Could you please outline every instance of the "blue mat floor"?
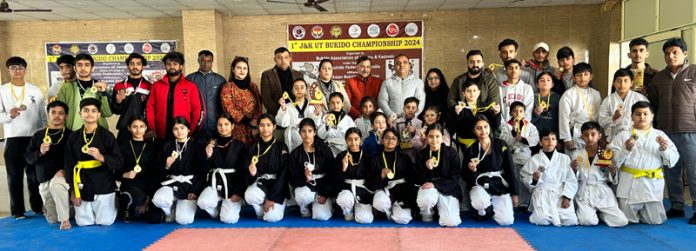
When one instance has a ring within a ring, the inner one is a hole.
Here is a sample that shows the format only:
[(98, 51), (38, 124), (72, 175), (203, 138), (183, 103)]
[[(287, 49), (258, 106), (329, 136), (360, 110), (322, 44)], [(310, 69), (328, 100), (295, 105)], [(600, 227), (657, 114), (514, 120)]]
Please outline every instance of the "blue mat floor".
[[(102, 226), (78, 227), (73, 223), (73, 229), (66, 231), (60, 231), (57, 224), (48, 224), (42, 215), (31, 215), (25, 220), (16, 220), (11, 217), (0, 219), (0, 250), (140, 250), (155, 242), (174, 230), (182, 228), (253, 228), (276, 227), (358, 227), (362, 228), (375, 227), (440, 227), (435, 223), (425, 223), (415, 220), (404, 226), (389, 222), (384, 219), (377, 219), (371, 224), (361, 224), (343, 221), (342, 215), (335, 213), (331, 221), (321, 222), (299, 217), (297, 210), (288, 210), (283, 221), (276, 223), (267, 223), (256, 219), (250, 207), (244, 207), (240, 221), (236, 224), (224, 224), (199, 213), (194, 223), (188, 226), (181, 226), (175, 223), (151, 224), (139, 222), (127, 224), (118, 219), (114, 225), (106, 227)], [(692, 212), (688, 208), (687, 217), (670, 219), (663, 225), (634, 224), (623, 228), (610, 228), (604, 225), (589, 227), (580, 226), (566, 227), (538, 226), (530, 224), (528, 220), (529, 214), (516, 214), (516, 222), (512, 227), (534, 248), (540, 250), (696, 250), (696, 225), (688, 225), (688, 219)], [(469, 218), (464, 218), (460, 228), (495, 228), (500, 227), (492, 221), (479, 222)], [(496, 249), (493, 245), (490, 249)]]

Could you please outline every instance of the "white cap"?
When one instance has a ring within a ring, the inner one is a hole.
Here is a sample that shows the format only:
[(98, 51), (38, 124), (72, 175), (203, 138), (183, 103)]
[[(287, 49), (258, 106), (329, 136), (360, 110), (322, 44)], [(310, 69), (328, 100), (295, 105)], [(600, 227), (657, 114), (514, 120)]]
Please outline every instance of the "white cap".
[(533, 51), (535, 51), (540, 48), (543, 48), (546, 52), (550, 51), (548, 44), (544, 42), (538, 42), (540, 43), (536, 43), (533, 48)]

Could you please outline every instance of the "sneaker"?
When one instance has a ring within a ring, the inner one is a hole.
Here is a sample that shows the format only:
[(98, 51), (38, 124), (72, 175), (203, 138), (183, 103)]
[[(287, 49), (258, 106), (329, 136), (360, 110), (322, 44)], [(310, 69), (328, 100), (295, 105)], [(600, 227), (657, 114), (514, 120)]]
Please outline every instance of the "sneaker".
[(696, 214), (695, 214), (689, 219), (688, 223), (692, 225), (696, 225)]
[(684, 210), (674, 209), (676, 208), (670, 208), (666, 213), (667, 218), (671, 218), (684, 217), (685, 215), (685, 214)]
[(421, 215), (422, 217), (422, 221), (425, 222), (432, 222), (433, 220), (433, 215)]
[(128, 211), (124, 211), (123, 217), (123, 221), (126, 223), (130, 223), (134, 221), (135, 219), (135, 214)]
[(349, 214), (344, 216), (345, 221), (353, 221), (355, 219), (354, 214)]

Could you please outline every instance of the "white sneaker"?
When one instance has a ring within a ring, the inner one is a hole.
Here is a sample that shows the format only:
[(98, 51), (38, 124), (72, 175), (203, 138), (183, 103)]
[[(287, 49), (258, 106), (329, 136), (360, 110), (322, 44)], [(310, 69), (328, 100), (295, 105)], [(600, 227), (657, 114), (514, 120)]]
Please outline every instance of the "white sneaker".
[(344, 219), (347, 221), (351, 221), (355, 220), (355, 218), (354, 214), (347, 214), (349, 215), (344, 215)]
[(433, 220), (433, 215), (421, 215), (422, 217), (422, 221), (425, 222), (432, 222)]

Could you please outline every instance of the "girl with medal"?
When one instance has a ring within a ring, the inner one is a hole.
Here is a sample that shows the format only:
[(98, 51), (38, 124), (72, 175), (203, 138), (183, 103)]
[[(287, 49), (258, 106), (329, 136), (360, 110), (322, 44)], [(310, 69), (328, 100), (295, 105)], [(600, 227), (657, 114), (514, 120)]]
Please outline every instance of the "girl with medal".
[(493, 214), (493, 219), (500, 225), (506, 226), (514, 223), (513, 206), (517, 206), (518, 200), (514, 169), (512, 158), (507, 145), (503, 140), (491, 137), (490, 123), (487, 117), (482, 115), (478, 115), (475, 120), (474, 129), (477, 139), (464, 153), (463, 165), (467, 166), (462, 168), (464, 181), (468, 185), (471, 203), (472, 207), (479, 212), (474, 216), (479, 220), (483, 220), (488, 215)]
[[(334, 166), (335, 162), (331, 149), (316, 136), (316, 126), (313, 120), (306, 118), (301, 121), (299, 125), (303, 143), (291, 152), (288, 161), (288, 169), (290, 176), (290, 184), (293, 188), (295, 199), (299, 206), (302, 217), (311, 217), (316, 220), (326, 221), (330, 219), (332, 215), (332, 202), (331, 197), (335, 197), (332, 181), (334, 180), (335, 174), (339, 169)], [(311, 213), (309, 208), (311, 203)]]
[(246, 188), (245, 176), (247, 164), (245, 144), (241, 141), (237, 139), (231, 134), (235, 127), (234, 121), (231, 115), (227, 113), (223, 113), (218, 116), (217, 123), (217, 137), (210, 140), (207, 146), (205, 146), (205, 155), (207, 159), (208, 175), (207, 184), (210, 184), (203, 191), (199, 197), (197, 202), (198, 206), (214, 218), (218, 216), (218, 205), (221, 204), (219, 213), (219, 217), (222, 222), (230, 224), (238, 221), (242, 203), (242, 197)]
[(306, 82), (302, 78), (294, 80), (292, 92), (296, 100), (293, 101), (289, 99), (289, 95), (283, 95), (279, 101), (280, 107), (275, 118), (279, 126), (286, 128), (283, 139), (289, 149), (293, 149), (302, 143), (298, 126), (301, 120), (305, 118), (310, 118), (314, 119), (315, 123), (319, 123), (322, 113), (322, 111), (315, 106), (309, 104), (309, 100), (306, 98), (307, 86)]
[(372, 159), (377, 153), (383, 151), (382, 141), (382, 137), (384, 132), (387, 127), (387, 119), (385, 115), (381, 112), (373, 112), (370, 117), (371, 125), (371, 129), (369, 133), (362, 145), (362, 150), (366, 153), (368, 158)]
[(270, 114), (266, 113), (261, 115), (258, 128), (260, 137), (256, 143), (252, 144), (246, 157), (251, 160), (247, 168), (247, 183), (250, 184), (247, 188), (244, 195), (246, 203), (252, 205), (258, 218), (268, 222), (276, 222), (283, 219), (285, 206), (285, 201), (289, 196), (286, 167), (287, 163), (288, 151), (286, 145), (272, 136), (276, 128), (276, 123), (274, 117)]
[(373, 219), (372, 208), (372, 199), (375, 189), (368, 186), (366, 182), (369, 171), (368, 158), (361, 148), (361, 140), (362, 136), (359, 128), (351, 128), (347, 130), (345, 138), (349, 148), (345, 151), (339, 153), (336, 159), (337, 165), (341, 167), (341, 171), (337, 173), (335, 183), (340, 191), (338, 194), (336, 201), (343, 211), (344, 217), (346, 221), (350, 221), (354, 220), (359, 223), (371, 223)]
[[(119, 200), (119, 213), (125, 222), (129, 223), (135, 220), (137, 214), (142, 214), (147, 212), (149, 202), (158, 186), (159, 179), (156, 168), (156, 148), (151, 141), (149, 142), (145, 141), (144, 135), (148, 127), (146, 120), (143, 116), (137, 115), (130, 118), (128, 125), (128, 130), (132, 139), (120, 143), (120, 149), (124, 159), (123, 165), (116, 178), (121, 181)], [(158, 209), (156, 214), (161, 214)]]
[(325, 115), (323, 120), (320, 120), (317, 133), (320, 138), (324, 139), (326, 143), (331, 149), (333, 156), (335, 156), (340, 152), (346, 150), (345, 134), (348, 129), (356, 126), (353, 120), (343, 109), (344, 96), (341, 93), (335, 92), (330, 95), (329, 99), (331, 110)]
[(428, 143), (428, 138), (426, 133), (429, 126), (437, 124), (441, 126), (443, 135), (442, 139), (444, 144), (449, 147), (451, 144), (451, 137), (447, 130), (445, 129), (439, 121), (440, 121), (441, 114), (438, 106), (429, 106), (421, 113), (423, 120), (423, 124), (422, 129), (418, 130), (414, 137), (412, 137), (411, 142), (412, 146), (419, 151), (427, 147)]
[(165, 163), (161, 170), (165, 177), (160, 187), (154, 194), (152, 201), (155, 206), (162, 209), (166, 217), (166, 221), (170, 222), (174, 220), (181, 225), (185, 225), (193, 223), (197, 207), (196, 201), (205, 184), (205, 174), (206, 168), (200, 165), (200, 163), (205, 163), (205, 157), (202, 149), (196, 141), (190, 138), (190, 130), (188, 121), (183, 116), (178, 116), (173, 119), (173, 129), (174, 140), (165, 142), (162, 148), (162, 152), (159, 163)]
[(407, 155), (396, 151), (399, 144), (398, 133), (393, 128), (389, 128), (384, 131), (382, 138), (382, 142), (384, 149), (376, 154), (372, 161), (372, 167), (368, 177), (370, 186), (377, 189), (373, 199), (373, 206), (376, 210), (385, 214), (390, 219), (399, 224), (408, 224), (412, 219), (411, 208), (415, 207), (416, 188), (412, 180), (414, 173), (413, 163)]
[(459, 202), (462, 196), (462, 191), (458, 181), (461, 179), (461, 163), (457, 151), (443, 143), (443, 136), (444, 128), (437, 123), (428, 125), (426, 132), (428, 143), (427, 147), (419, 151), (416, 156), (416, 162), (414, 179), (414, 183), (419, 187), (416, 200), (417, 204), (420, 209), (420, 213), (424, 222), (432, 222), (433, 218), (433, 209), (436, 205), (439, 216), (439, 225), (446, 227), (455, 227), (461, 223), (459, 211)]

